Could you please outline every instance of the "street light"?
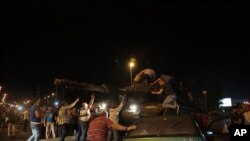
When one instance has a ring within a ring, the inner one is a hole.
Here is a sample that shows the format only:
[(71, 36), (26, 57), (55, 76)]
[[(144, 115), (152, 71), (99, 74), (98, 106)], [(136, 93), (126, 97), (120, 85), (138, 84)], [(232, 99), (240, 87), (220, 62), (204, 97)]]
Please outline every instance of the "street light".
[(205, 104), (204, 102), (205, 106), (205, 110), (207, 113), (207, 97), (206, 99), (207, 91), (205, 90), (203, 90), (204, 100)]
[(133, 58), (131, 58), (129, 63), (130, 73), (130, 78), (131, 86), (133, 83), (133, 74), (132, 69), (135, 65), (135, 59)]

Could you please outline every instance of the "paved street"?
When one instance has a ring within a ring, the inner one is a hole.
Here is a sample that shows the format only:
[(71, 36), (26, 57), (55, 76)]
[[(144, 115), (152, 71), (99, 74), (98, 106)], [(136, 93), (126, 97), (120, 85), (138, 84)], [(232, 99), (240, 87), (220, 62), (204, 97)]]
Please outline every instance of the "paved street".
[[(21, 129), (17, 130), (16, 136), (15, 137), (11, 137), (11, 138), (7, 136), (7, 128), (0, 128), (0, 140), (3, 141), (27, 141), (27, 140), (31, 134), (31, 132), (29, 128), (28, 132), (23, 132)], [(66, 137), (65, 141), (73, 141), (75, 140), (74, 136), (70, 136)], [(59, 141), (59, 138), (55, 138), (57, 139), (51, 139), (45, 140), (47, 139), (41, 139), (41, 141)]]
[(8, 137), (7, 134), (7, 128), (0, 128), (0, 140), (3, 141), (27, 141), (28, 137), (31, 135), (31, 131), (29, 130), (26, 132), (21, 131), (21, 129), (18, 129), (15, 137)]

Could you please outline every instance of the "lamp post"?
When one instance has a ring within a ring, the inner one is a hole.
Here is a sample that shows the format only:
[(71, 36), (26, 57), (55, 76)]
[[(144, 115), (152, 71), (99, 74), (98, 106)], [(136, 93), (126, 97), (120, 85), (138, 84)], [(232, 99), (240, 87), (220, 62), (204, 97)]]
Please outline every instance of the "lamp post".
[(135, 65), (135, 59), (133, 58), (131, 58), (129, 63), (130, 73), (130, 82), (132, 87), (133, 81), (133, 74), (132, 70)]
[(204, 99), (205, 111), (206, 113), (207, 111), (207, 99), (206, 94), (207, 96), (207, 91), (205, 90), (203, 90)]

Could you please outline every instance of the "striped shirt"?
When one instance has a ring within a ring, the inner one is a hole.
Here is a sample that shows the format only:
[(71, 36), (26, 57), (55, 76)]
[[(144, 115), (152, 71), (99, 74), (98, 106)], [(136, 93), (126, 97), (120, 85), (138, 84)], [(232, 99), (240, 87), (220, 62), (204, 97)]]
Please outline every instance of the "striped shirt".
[(87, 140), (90, 141), (105, 141), (108, 139), (106, 139), (108, 131), (108, 130), (111, 126), (114, 123), (109, 119), (105, 117), (101, 116), (99, 117), (98, 117), (94, 119), (90, 122), (87, 134)]

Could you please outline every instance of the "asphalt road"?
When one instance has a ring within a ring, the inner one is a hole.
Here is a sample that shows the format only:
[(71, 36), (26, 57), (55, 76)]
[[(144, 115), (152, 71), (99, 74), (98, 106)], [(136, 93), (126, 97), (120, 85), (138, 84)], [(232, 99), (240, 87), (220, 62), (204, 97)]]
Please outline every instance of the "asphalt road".
[(27, 140), (31, 134), (31, 132), (29, 128), (27, 132), (24, 132), (20, 129), (18, 129), (15, 136), (13, 137), (8, 137), (7, 134), (7, 128), (0, 128), (0, 140), (3, 141), (27, 141)]
[[(8, 137), (7, 134), (7, 128), (0, 128), (0, 141), (27, 141), (27, 140), (31, 135), (32, 134), (30, 129), (29, 128), (27, 132), (23, 132), (22, 129), (18, 129), (16, 133), (15, 137)], [(67, 136), (65, 139), (65, 141), (74, 141), (75, 139), (75, 137), (73, 136)], [(59, 138), (54, 138), (56, 139), (41, 139), (41, 141), (59, 141)]]

